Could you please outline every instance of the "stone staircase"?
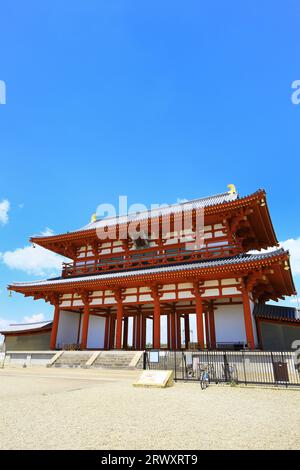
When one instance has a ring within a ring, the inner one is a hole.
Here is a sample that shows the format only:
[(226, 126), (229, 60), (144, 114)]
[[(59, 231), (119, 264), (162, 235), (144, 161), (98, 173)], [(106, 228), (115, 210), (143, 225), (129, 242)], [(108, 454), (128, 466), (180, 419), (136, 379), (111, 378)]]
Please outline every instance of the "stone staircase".
[(48, 367), (75, 368), (91, 368), (114, 369), (124, 369), (131, 370), (143, 368), (143, 352), (133, 351), (61, 351), (48, 365)]
[(84, 367), (91, 357), (93, 353), (92, 352), (80, 351), (64, 351), (52, 365), (52, 367), (66, 367), (75, 368)]
[(135, 351), (103, 351), (99, 355), (94, 362), (92, 366), (93, 368), (126, 369), (143, 369), (143, 353)]

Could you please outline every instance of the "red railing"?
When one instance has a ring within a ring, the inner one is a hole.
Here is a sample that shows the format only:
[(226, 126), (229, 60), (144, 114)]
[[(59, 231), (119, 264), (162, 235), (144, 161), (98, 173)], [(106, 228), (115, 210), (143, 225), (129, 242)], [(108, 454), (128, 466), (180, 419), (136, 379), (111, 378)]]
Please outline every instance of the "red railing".
[(107, 271), (118, 271), (132, 269), (139, 269), (147, 267), (154, 267), (160, 265), (168, 265), (178, 263), (190, 262), (215, 258), (221, 258), (238, 254), (239, 252), (236, 246), (221, 245), (221, 246), (207, 247), (198, 251), (190, 250), (167, 250), (163, 253), (151, 252), (136, 252), (127, 257), (123, 256), (114, 256), (102, 258), (98, 260), (90, 262), (86, 261), (81, 264), (77, 263), (63, 263), (62, 277), (100, 273)]

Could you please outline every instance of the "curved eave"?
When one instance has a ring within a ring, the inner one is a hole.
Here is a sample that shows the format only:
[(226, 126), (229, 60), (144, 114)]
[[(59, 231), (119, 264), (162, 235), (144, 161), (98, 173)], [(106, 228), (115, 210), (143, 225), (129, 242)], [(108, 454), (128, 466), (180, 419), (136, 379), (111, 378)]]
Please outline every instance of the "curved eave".
[(52, 324), (51, 324), (48, 326), (43, 328), (28, 330), (7, 331), (0, 331), (0, 334), (4, 336), (7, 336), (30, 335), (48, 332), (52, 330)]
[[(40, 285), (38, 283), (29, 285), (23, 284), (16, 284), (8, 286), (8, 289), (17, 292), (30, 296), (40, 293), (51, 292), (64, 293), (71, 289), (81, 290), (79, 289), (94, 290), (104, 288), (122, 286), (131, 286), (146, 283), (164, 283), (180, 281), (183, 278), (189, 280), (210, 278), (215, 276), (220, 278), (226, 275), (239, 277), (255, 270), (265, 267), (271, 267), (277, 264), (278, 268), (275, 274), (280, 292), (278, 296), (288, 296), (296, 293), (289, 262), (289, 253), (279, 249), (274, 255), (266, 256), (260, 255), (262, 259), (250, 260), (246, 260), (242, 262), (235, 262), (204, 267), (187, 265), (179, 266), (171, 270), (153, 268), (139, 272), (130, 271), (125, 273), (119, 272), (112, 275), (105, 275), (87, 276), (88, 278), (57, 279), (53, 280), (45, 281)], [(290, 269), (284, 269), (284, 265)]]
[(267, 246), (278, 246), (279, 242), (276, 236), (275, 230), (272, 221), (269, 210), (266, 198), (266, 195), (264, 195), (264, 199), (265, 203), (264, 205), (259, 204), (259, 208), (262, 216), (265, 234), (266, 234), (266, 240)]
[[(259, 208), (265, 227), (265, 235), (266, 239), (265, 246), (277, 246), (278, 243), (267, 205), (266, 200), (266, 194), (265, 190), (261, 189), (250, 195), (227, 202), (205, 207), (204, 210), (205, 216), (211, 216), (223, 214), (227, 212), (242, 208), (250, 205), (254, 202), (258, 203)], [(62, 255), (66, 255), (59, 244), (62, 243), (73, 243), (75, 244), (84, 240), (93, 240), (97, 235), (97, 228), (90, 228), (86, 230), (82, 230), (44, 237), (31, 237), (29, 241)], [(259, 201), (265, 201), (265, 205), (260, 206)], [(115, 227), (120, 226), (116, 222)]]
[(294, 323), (293, 324), (295, 323), (299, 325), (300, 327), (300, 319), (293, 318), (279, 317), (274, 317), (266, 315), (260, 314), (262, 315), (256, 315), (255, 317), (258, 321), (263, 320), (271, 322)]

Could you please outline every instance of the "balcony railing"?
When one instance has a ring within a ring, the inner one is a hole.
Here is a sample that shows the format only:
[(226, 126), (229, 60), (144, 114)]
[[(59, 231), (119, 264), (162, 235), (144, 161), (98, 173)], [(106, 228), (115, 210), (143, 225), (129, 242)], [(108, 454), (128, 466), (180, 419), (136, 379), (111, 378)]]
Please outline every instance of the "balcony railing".
[(221, 258), (229, 256), (233, 256), (240, 253), (236, 246), (225, 245), (221, 246), (207, 247), (198, 251), (190, 250), (166, 249), (164, 253), (158, 253), (154, 251), (130, 253), (128, 257), (122, 256), (113, 256), (102, 258), (97, 260), (78, 263), (63, 263), (62, 277), (83, 275), (94, 274), (109, 271), (116, 271), (136, 269), (141, 269), (147, 267), (152, 267), (171, 264), (188, 262), (188, 263), (206, 259)]

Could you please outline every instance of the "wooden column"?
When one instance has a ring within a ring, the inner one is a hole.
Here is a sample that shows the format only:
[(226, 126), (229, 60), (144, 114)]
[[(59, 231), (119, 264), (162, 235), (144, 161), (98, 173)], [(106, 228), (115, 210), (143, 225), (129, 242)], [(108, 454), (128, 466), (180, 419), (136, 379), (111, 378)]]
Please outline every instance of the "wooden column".
[(124, 317), (123, 322), (123, 349), (127, 349), (128, 347), (128, 317)]
[(171, 348), (172, 350), (176, 350), (176, 313), (175, 308), (170, 315), (171, 318), (170, 323), (171, 341)]
[(58, 330), (59, 318), (60, 312), (58, 298), (57, 300), (54, 304), (54, 315), (52, 328), (50, 342), (50, 348), (51, 350), (55, 350), (56, 349), (57, 335)]
[(212, 349), (216, 349), (216, 337), (215, 324), (214, 305), (213, 301), (211, 301), (209, 308), (208, 315), (209, 313), (209, 322), (210, 342), (210, 348)]
[(250, 303), (249, 294), (249, 292), (245, 289), (243, 289), (243, 298), (244, 316), (245, 328), (248, 347), (253, 350), (255, 347), (253, 328)]
[(85, 293), (81, 295), (82, 300), (84, 304), (83, 320), (82, 327), (81, 350), (82, 349), (84, 350), (87, 349), (88, 334), (89, 322), (89, 317), (90, 313), (89, 302), (90, 301), (89, 297), (89, 293)]
[(153, 349), (160, 349), (160, 336), (161, 332), (160, 323), (160, 296), (158, 286), (152, 286), (151, 291), (154, 305), (153, 320)]
[(104, 348), (105, 350), (109, 349), (109, 338), (110, 324), (110, 320), (111, 316), (110, 315), (106, 315), (105, 320), (105, 327), (104, 344)]
[(141, 321), (142, 317), (140, 312), (139, 312), (136, 317), (136, 350), (141, 350)]
[(114, 349), (115, 347), (115, 323), (116, 321), (115, 314), (111, 314), (110, 317), (110, 325), (109, 342), (109, 349)]
[(176, 329), (177, 349), (180, 350), (181, 348), (181, 315), (182, 314), (178, 313), (176, 315)]
[(189, 348), (190, 338), (190, 323), (189, 314), (187, 314), (184, 316), (185, 332), (185, 348), (187, 349)]
[(116, 339), (116, 349), (122, 349), (122, 334), (123, 314), (123, 299), (122, 295), (120, 291), (116, 291), (115, 293), (115, 297), (117, 302), (117, 312)]
[(199, 287), (199, 283), (195, 282), (197, 283), (194, 283), (194, 287), (193, 292), (195, 297), (196, 311), (197, 334), (197, 340), (199, 349), (203, 350), (205, 346), (204, 342), (204, 338), (203, 317), (203, 306), (201, 296), (201, 290)]

